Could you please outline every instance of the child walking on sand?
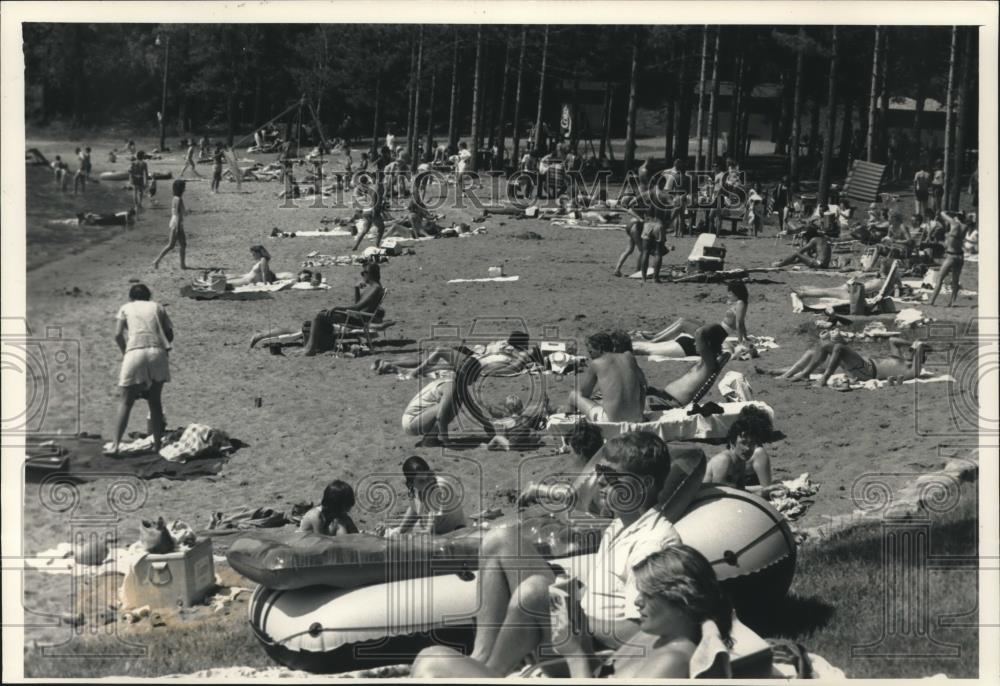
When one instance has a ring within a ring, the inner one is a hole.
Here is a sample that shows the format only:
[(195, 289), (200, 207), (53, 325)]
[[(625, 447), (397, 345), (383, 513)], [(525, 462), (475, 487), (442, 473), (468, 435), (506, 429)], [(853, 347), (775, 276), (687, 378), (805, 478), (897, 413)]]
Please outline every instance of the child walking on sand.
[(169, 241), (155, 260), (152, 266), (155, 270), (164, 256), (176, 246), (179, 252), (181, 270), (186, 269), (186, 238), (183, 223), (185, 211), (185, 206), (183, 200), (183, 194), (187, 183), (181, 179), (175, 179), (172, 185), (173, 196), (171, 210), (171, 217), (169, 225), (170, 231)]

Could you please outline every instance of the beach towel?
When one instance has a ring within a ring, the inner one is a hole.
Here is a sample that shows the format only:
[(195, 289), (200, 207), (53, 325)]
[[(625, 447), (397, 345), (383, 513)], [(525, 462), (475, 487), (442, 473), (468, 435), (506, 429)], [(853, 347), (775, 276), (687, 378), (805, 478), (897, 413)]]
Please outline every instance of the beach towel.
[[(706, 417), (698, 414), (689, 415), (687, 409), (672, 409), (657, 413), (647, 413), (647, 420), (640, 422), (593, 422), (600, 428), (605, 439), (630, 432), (639, 431), (653, 433), (665, 441), (720, 439), (726, 438), (730, 427), (736, 420), (744, 407), (754, 406), (764, 410), (773, 418), (775, 412), (768, 404), (760, 401), (749, 402), (724, 402), (719, 404), (723, 411), (721, 414), (713, 414)], [(565, 436), (572, 432), (578, 420), (576, 415), (559, 414), (552, 414), (548, 420), (547, 431), (556, 436)]]
[[(855, 380), (844, 373), (838, 373), (830, 376), (828, 380), (828, 387), (838, 390), (877, 390), (891, 385), (888, 380), (871, 379), (866, 381)], [(903, 381), (902, 383), (908, 385), (919, 383), (923, 384), (930, 383), (952, 383), (956, 381), (954, 377), (948, 374), (940, 374), (936, 375), (925, 371), (920, 377)], [(823, 374), (811, 374), (810, 380), (819, 380)]]
[(622, 230), (626, 228), (626, 224), (614, 223), (602, 223), (590, 222), (567, 217), (565, 218), (554, 219), (550, 220), (550, 224), (570, 228), (588, 230)]
[(238, 301), (247, 300), (255, 300), (270, 299), (272, 296), (267, 292), (256, 291), (248, 292), (238, 292), (230, 291), (220, 292), (205, 291), (193, 288), (191, 285), (186, 285), (179, 290), (181, 296), (197, 300), (234, 300)]
[(43, 475), (78, 481), (85, 481), (98, 478), (130, 474), (142, 479), (163, 478), (181, 480), (218, 474), (228, 459), (243, 444), (230, 438), (228, 449), (219, 448), (204, 452), (197, 458), (184, 463), (172, 462), (151, 450), (151, 441), (148, 449), (113, 456), (102, 454), (103, 440), (98, 436), (72, 436), (44, 442), (30, 439), (26, 452), (29, 459), (59, 457), (62, 461), (57, 469), (47, 469), (43, 472), (32, 470), (30, 463), (26, 465), (26, 478), (35, 479)]
[[(826, 312), (831, 311), (842, 314), (850, 313), (850, 301), (846, 299), (831, 297), (800, 296), (794, 292), (790, 294), (793, 313), (814, 312)], [(895, 313), (894, 299), (887, 297), (881, 297), (865, 298), (866, 308), (869, 314)]]
[(276, 292), (290, 288), (296, 283), (294, 279), (286, 279), (268, 283), (259, 283), (249, 284), (233, 287), (231, 291), (226, 291), (232, 293), (263, 293)]
[(803, 516), (813, 501), (808, 499), (819, 491), (819, 485), (812, 482), (808, 472), (802, 474), (794, 480), (787, 480), (780, 482), (779, 487), (773, 489), (768, 492), (767, 497), (771, 504), (789, 520), (794, 520)]
[(297, 282), (292, 284), (289, 290), (307, 291), (324, 290), (328, 290), (332, 287), (327, 282), (325, 278), (320, 284), (314, 284), (310, 282)]
[[(925, 274), (925, 278), (920, 280), (912, 279), (908, 279), (902, 280), (902, 284), (912, 289), (914, 293), (914, 300), (922, 302), (930, 299), (934, 289), (936, 279), (929, 279)], [(978, 297), (978, 292), (961, 288), (959, 295), (970, 297)], [(942, 286), (941, 293), (951, 293), (951, 287), (949, 283)]]
[(330, 231), (314, 230), (287, 232), (278, 232), (271, 237), (283, 238), (308, 237), (350, 237), (355, 235), (348, 231), (335, 229)]
[(505, 276), (501, 277), (491, 277), (467, 279), (451, 279), (446, 283), (458, 283), (481, 282), (510, 282), (519, 280), (519, 276)]

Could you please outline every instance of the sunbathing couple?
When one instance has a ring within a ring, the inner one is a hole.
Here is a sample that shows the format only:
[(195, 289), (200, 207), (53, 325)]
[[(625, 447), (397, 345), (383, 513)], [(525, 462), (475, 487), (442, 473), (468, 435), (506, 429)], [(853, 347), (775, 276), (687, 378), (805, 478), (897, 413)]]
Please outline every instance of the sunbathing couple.
[(319, 311), (311, 321), (305, 321), (299, 331), (289, 328), (276, 328), (254, 335), (250, 344), (251, 349), (259, 343), (265, 346), (299, 343), (304, 341), (306, 357), (334, 348), (338, 335), (354, 326), (362, 324), (365, 318), (369, 318), (378, 321), (381, 304), (385, 291), (380, 281), (380, 269), (378, 264), (365, 264), (361, 271), (362, 280), (354, 289), (355, 302), (350, 308), (338, 307)]
[[(704, 324), (683, 318), (679, 319), (657, 333), (641, 331), (634, 332), (632, 343), (634, 353), (638, 355), (655, 355), (673, 358), (683, 358), (697, 355), (694, 335)], [(727, 287), (727, 301), (728, 307), (720, 324), (727, 334), (727, 340), (733, 340), (734, 346), (749, 345), (746, 329), (746, 316), (748, 308), (748, 292), (745, 284), (738, 282), (728, 282)]]
[[(570, 392), (567, 411), (583, 413), (590, 421), (599, 422), (643, 421), (647, 395), (660, 398), (668, 408), (682, 408), (691, 403), (705, 384), (715, 377), (719, 369), (719, 359), (726, 336), (726, 331), (720, 324), (698, 328), (694, 335), (694, 353), (701, 358), (683, 375), (660, 389), (649, 385), (634, 356), (631, 339), (623, 332), (593, 334), (586, 340), (591, 362), (581, 377), (578, 390)], [(600, 401), (595, 392), (600, 391)]]
[(924, 341), (911, 342), (900, 338), (892, 338), (888, 341), (895, 353), (887, 356), (865, 356), (838, 342), (819, 343), (788, 368), (780, 369), (755, 368), (758, 373), (773, 375), (778, 378), (796, 381), (808, 380), (813, 372), (825, 365), (816, 386), (821, 387), (826, 386), (831, 376), (840, 368), (851, 378), (862, 382), (872, 380), (887, 380), (892, 384), (906, 380), (914, 379), (920, 376), (925, 356), (931, 350)]
[[(672, 464), (666, 445), (654, 434), (632, 433), (609, 440), (595, 467), (600, 489), (598, 496), (614, 517), (602, 536), (596, 556), (574, 557), (569, 577), (559, 579), (526, 531), (514, 526), (487, 531), (480, 550), (480, 606), (473, 652), (469, 657), (443, 646), (428, 647), (415, 659), (410, 675), (414, 677), (505, 677), (530, 653), (565, 656), (562, 660), (545, 660), (539, 665), (547, 676), (639, 678), (686, 678), (694, 675), (692, 657), (710, 644), (715, 648), (709, 662), (732, 645), (733, 608), (723, 593), (710, 563), (699, 552), (682, 544), (676, 530), (655, 505)], [(552, 609), (562, 621), (576, 627), (564, 636), (553, 636)], [(616, 651), (604, 660), (594, 655), (601, 648)]]

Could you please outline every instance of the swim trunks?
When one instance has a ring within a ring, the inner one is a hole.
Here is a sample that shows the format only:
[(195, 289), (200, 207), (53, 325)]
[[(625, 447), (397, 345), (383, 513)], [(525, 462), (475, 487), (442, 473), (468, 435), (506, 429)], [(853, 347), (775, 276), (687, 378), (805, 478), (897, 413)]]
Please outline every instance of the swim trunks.
[(641, 237), (645, 240), (650, 240), (658, 242), (665, 240), (665, 235), (664, 224), (660, 221), (656, 219), (653, 219), (643, 222)]
[(695, 344), (695, 340), (693, 336), (682, 334), (675, 338), (675, 342), (679, 344), (684, 352), (685, 356), (694, 356), (698, 354)]

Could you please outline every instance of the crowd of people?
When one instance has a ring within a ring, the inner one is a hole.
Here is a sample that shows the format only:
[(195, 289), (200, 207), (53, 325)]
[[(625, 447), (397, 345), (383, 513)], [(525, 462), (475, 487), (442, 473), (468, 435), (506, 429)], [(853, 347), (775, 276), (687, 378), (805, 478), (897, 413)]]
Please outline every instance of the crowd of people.
[[(561, 372), (578, 375), (574, 389), (561, 398), (526, 404), (514, 394), (495, 406), (483, 403), (475, 393), (491, 352), (474, 350), (465, 343), (438, 347), (417, 358), (375, 359), (372, 372), (414, 378), (429, 377), (402, 412), (402, 432), (421, 438), (418, 447), (456, 447), (451, 429), (463, 414), (482, 430), (485, 443), (523, 446), (552, 412), (580, 418), (569, 439), (571, 468), (591, 466), (572, 487), (575, 500), (610, 518), (591, 567), (570, 570), (567, 579), (557, 577), (537, 546), (516, 526), (496, 529), (484, 536), (480, 556), (481, 597), (474, 650), (465, 657), (444, 646), (425, 650), (412, 666), (414, 677), (491, 677), (507, 675), (542, 645), (563, 656), (561, 669), (572, 677), (687, 678), (692, 655), (707, 640), (726, 648), (735, 617), (708, 560), (685, 544), (656, 504), (671, 465), (669, 447), (654, 434), (634, 432), (603, 440), (601, 424), (645, 421), (651, 409), (691, 408), (717, 378), (732, 352), (751, 343), (746, 324), (750, 298), (745, 282), (724, 283), (728, 304), (720, 318), (702, 322), (679, 318), (654, 331), (597, 331), (586, 338), (586, 356)], [(615, 277), (634, 252), (641, 277), (659, 281), (667, 237), (718, 231), (727, 211), (741, 211), (749, 235), (760, 233), (765, 215), (776, 213), (780, 234), (797, 236), (798, 248), (772, 265), (829, 269), (836, 240), (842, 236), (874, 247), (877, 260), (943, 260), (931, 305), (950, 278), (950, 306), (959, 297), (962, 268), (976, 224), (976, 214), (946, 211), (937, 174), (918, 169), (913, 181), (914, 214), (908, 222), (900, 211), (874, 202), (863, 219), (846, 199), (810, 210), (795, 200), (787, 176), (765, 192), (748, 180), (735, 159), (707, 174), (690, 175), (682, 158), (660, 173), (646, 159), (616, 205), (625, 218), (626, 250), (617, 258)], [(420, 172), (447, 165), (460, 175), (473, 157), (464, 141), (452, 149), (430, 144), (416, 163), (390, 130), (378, 150), (355, 159), (350, 146), (340, 142), (346, 182), (369, 192), (371, 203), (353, 217), (359, 221), (355, 250), (374, 226), (376, 246), (399, 227), (414, 237), (438, 235), (441, 229), (420, 201)], [(136, 400), (147, 400), (154, 447), (159, 448), (166, 424), (161, 395), (170, 378), (169, 353), (174, 337), (173, 323), (145, 285), (136, 283), (118, 314), (115, 341), (123, 355), (119, 380), (121, 395), (111, 453), (117, 452)], [(819, 342), (787, 368), (756, 367), (756, 371), (786, 381), (808, 380), (818, 371), (821, 387), (838, 371), (858, 380), (906, 380), (920, 377), (929, 345), (893, 337), (890, 355), (869, 355), (838, 341)], [(470, 524), (455, 485), (415, 454), (401, 464), (409, 504), (401, 517), (370, 532), (385, 537), (447, 533)], [(775, 487), (767, 445), (774, 433), (769, 414), (749, 405), (730, 426), (724, 447), (707, 461), (705, 481), (764, 494)], [(322, 310), (299, 326), (270, 330), (254, 336), (251, 346), (299, 342), (308, 357), (334, 348), (358, 316), (380, 320), (385, 289), (378, 263), (364, 263), (352, 301)], [(567, 209), (599, 212), (612, 209), (605, 196), (581, 198), (570, 175), (593, 163), (554, 143), (547, 151), (526, 150), (517, 169), (535, 177), (540, 194), (568, 198)], [(351, 484), (337, 478), (326, 486), (319, 505), (303, 516), (299, 530), (331, 537), (359, 532), (350, 512), (356, 500)], [(185, 179), (173, 180), (168, 242), (152, 264), (154, 270), (176, 248), (181, 268), (186, 270)], [(507, 373), (538, 373), (546, 368), (545, 354), (518, 330), (502, 342)], [(181, 178), (207, 156), (213, 166), (211, 193), (218, 192), (230, 148), (191, 140), (187, 146)], [(272, 272), (270, 251), (254, 244), (250, 271), (226, 275), (229, 287), (271, 283), (296, 275)], [(127, 145), (134, 214), (153, 190), (145, 153)], [(638, 361), (648, 355), (695, 359), (681, 374), (652, 383)], [(585, 628), (555, 638), (548, 616), (554, 596), (573, 599), (574, 624)], [(522, 507), (566, 495), (533, 481), (517, 495)], [(79, 150), (73, 192), (84, 192), (91, 171), (90, 148)], [(389, 197), (410, 197), (405, 219), (387, 223)], [(275, 131), (256, 131), (255, 146), (261, 150), (281, 146)], [(66, 190), (70, 170), (58, 156), (52, 164), (58, 188)], [(811, 296), (849, 295), (850, 286), (801, 292)], [(633, 498), (609, 497), (625, 483), (636, 485)], [(864, 285), (869, 292), (884, 288), (884, 278)]]

